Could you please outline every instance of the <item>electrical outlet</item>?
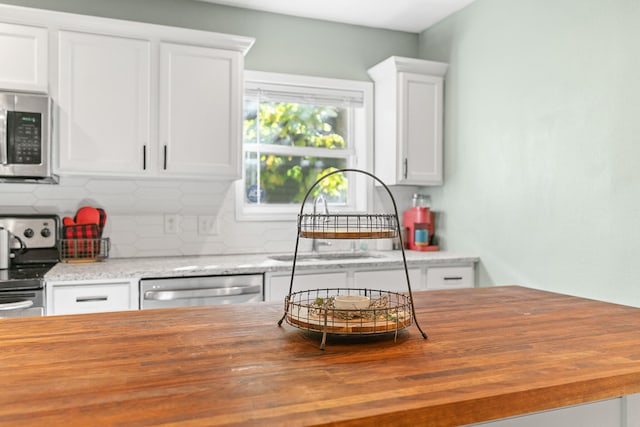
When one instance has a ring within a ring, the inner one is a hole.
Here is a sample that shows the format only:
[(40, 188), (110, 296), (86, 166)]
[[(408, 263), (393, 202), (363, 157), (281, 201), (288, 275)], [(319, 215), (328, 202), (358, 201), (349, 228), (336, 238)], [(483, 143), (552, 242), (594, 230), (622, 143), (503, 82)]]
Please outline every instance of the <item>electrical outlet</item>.
[(165, 214), (164, 217), (164, 233), (167, 234), (177, 234), (178, 230), (178, 224), (179, 218), (177, 214)]
[(217, 235), (217, 220), (216, 216), (202, 215), (204, 216), (198, 216), (198, 235)]

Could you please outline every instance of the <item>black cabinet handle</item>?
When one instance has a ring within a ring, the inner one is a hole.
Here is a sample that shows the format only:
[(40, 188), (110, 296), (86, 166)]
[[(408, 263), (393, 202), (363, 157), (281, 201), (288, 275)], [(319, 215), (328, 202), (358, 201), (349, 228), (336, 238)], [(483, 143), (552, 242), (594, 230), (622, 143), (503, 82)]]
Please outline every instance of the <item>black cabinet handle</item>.
[(164, 154), (163, 167), (165, 171), (167, 168), (167, 146), (165, 143), (164, 148)]
[(78, 297), (76, 298), (76, 302), (90, 302), (105, 301), (109, 300), (107, 296), (88, 296), (84, 297)]

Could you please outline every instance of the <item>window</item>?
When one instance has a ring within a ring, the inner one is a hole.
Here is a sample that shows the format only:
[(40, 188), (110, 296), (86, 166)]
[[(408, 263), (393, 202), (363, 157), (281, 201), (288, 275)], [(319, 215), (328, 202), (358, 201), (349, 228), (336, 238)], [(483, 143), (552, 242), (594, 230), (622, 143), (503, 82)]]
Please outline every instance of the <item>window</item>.
[[(243, 143), (243, 178), (238, 184), (236, 194), (237, 218), (241, 220), (290, 220), (295, 219), (305, 195), (317, 179), (334, 169), (355, 168), (370, 170), (372, 163), (372, 84), (368, 82), (246, 71), (245, 76)], [(334, 174), (317, 185), (307, 201), (309, 206), (314, 196), (322, 194), (328, 202), (330, 212), (365, 211), (372, 186), (361, 174)]]

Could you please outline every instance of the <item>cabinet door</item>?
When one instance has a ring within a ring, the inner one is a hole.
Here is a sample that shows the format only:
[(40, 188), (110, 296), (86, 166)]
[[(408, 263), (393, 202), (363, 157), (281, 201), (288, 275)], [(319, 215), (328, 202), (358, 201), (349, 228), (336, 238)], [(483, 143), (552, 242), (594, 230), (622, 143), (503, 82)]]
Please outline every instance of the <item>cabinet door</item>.
[(48, 91), (48, 34), (46, 28), (0, 23), (0, 72), (0, 89), (8, 90), (46, 92)]
[[(294, 283), (292, 292), (318, 289), (337, 288), (346, 288), (348, 281), (348, 275), (345, 270), (344, 272), (301, 274), (296, 273), (294, 277)], [(278, 276), (266, 275), (266, 286), (265, 301), (283, 301), (288, 294), (291, 280), (291, 274), (284, 276)]]
[[(363, 288), (379, 290), (383, 290), (401, 293), (408, 293), (408, 289), (406, 275), (404, 269), (395, 269), (391, 270), (356, 271), (354, 274), (354, 280), (355, 288)], [(409, 268), (408, 270), (412, 291), (420, 290), (422, 287), (421, 272), (421, 268)]]
[(435, 185), (442, 184), (443, 179), (442, 166), (442, 132), (443, 78), (406, 72), (401, 72), (398, 77), (399, 91), (399, 121), (398, 136), (400, 152), (399, 159), (402, 163), (398, 168), (401, 175), (398, 179), (402, 184), (421, 185)]
[(240, 177), (241, 134), (241, 102), (242, 96), (241, 87), (242, 53), (204, 47), (162, 43), (161, 47), (160, 94), (160, 161), (162, 174), (199, 175), (222, 177), (233, 179)]
[(95, 281), (85, 282), (79, 281), (57, 282), (47, 283), (47, 315), (81, 314), (85, 313), (108, 312), (132, 310), (138, 310), (137, 285), (138, 279), (123, 279), (121, 280)]
[(142, 175), (148, 167), (150, 132), (150, 43), (142, 40), (68, 31), (60, 31), (59, 36), (59, 120), (60, 124), (59, 153), (59, 172), (78, 173), (90, 173), (94, 175)]

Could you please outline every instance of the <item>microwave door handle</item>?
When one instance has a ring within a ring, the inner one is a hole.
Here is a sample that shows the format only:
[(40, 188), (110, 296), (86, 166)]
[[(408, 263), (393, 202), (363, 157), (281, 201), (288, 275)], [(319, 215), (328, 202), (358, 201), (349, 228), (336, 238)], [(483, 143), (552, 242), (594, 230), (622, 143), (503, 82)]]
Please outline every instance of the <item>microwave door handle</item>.
[(7, 117), (7, 110), (0, 107), (0, 164), (5, 165), (8, 163), (8, 148)]

